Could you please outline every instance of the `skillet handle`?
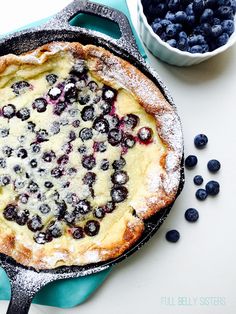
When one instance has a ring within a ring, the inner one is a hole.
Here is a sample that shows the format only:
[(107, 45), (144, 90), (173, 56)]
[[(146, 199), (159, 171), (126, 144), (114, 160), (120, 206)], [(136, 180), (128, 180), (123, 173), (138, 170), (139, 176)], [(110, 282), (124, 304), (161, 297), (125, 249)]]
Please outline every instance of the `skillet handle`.
[(48, 273), (37, 273), (36, 271), (21, 267), (23, 266), (13, 265), (5, 260), (1, 264), (8, 276), (10, 281), (11, 289), (11, 298), (7, 312), (7, 314), (28, 314), (31, 304), (33, 298), (38, 291), (44, 286), (55, 279), (52, 274)]
[[(130, 53), (136, 54), (140, 58), (140, 53), (137, 46), (129, 21), (125, 14), (118, 10), (111, 7), (106, 6), (93, 2), (86, 0), (75, 0), (57, 14), (45, 24), (41, 27), (46, 28), (56, 28), (77, 29), (82, 29), (78, 26), (70, 26), (69, 21), (79, 13), (88, 13), (92, 15), (98, 16), (112, 21), (118, 24), (121, 33), (121, 37), (119, 39), (115, 39), (109, 36), (103, 34), (102, 36), (106, 37), (111, 42), (123, 48)], [(92, 31), (89, 32), (98, 34), (98, 32)]]

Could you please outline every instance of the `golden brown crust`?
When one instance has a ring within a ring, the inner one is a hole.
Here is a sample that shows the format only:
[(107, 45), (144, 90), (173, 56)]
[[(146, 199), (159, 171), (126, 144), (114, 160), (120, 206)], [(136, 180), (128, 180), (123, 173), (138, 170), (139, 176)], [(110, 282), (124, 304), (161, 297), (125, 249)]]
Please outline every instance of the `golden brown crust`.
[(12, 229), (6, 233), (0, 226), (1, 235), (0, 244), (0, 251), (5, 254), (11, 256), (16, 260), (21, 263), (28, 266), (32, 266), (37, 269), (50, 268), (66, 264), (67, 265), (77, 264), (81, 265), (111, 259), (117, 257), (134, 244), (143, 232), (144, 226), (142, 219), (146, 219), (161, 209), (172, 203), (175, 199), (179, 184), (180, 178), (180, 164), (182, 156), (183, 142), (180, 122), (175, 110), (167, 101), (157, 86), (136, 68), (129, 63), (114, 55), (105, 49), (91, 45), (83, 46), (78, 43), (50, 43), (39, 48), (33, 51), (20, 56), (8, 55), (0, 58), (0, 77), (4, 78), (16, 66), (36, 64), (40, 65), (45, 62), (53, 55), (61, 51), (71, 51), (75, 58), (80, 58), (86, 60), (90, 71), (101, 81), (115, 88), (124, 88), (132, 94), (144, 108), (146, 112), (152, 115), (156, 120), (157, 131), (162, 141), (166, 146), (166, 151), (160, 158), (160, 165), (164, 170), (159, 183), (154, 191), (148, 193), (149, 186), (147, 189), (147, 195), (140, 199), (138, 204), (131, 204), (136, 211), (138, 218), (131, 215), (121, 218), (121, 237), (115, 238), (114, 242), (105, 240), (102, 242), (82, 245), (79, 251), (80, 255), (77, 259), (69, 249), (65, 247), (50, 247), (50, 252), (47, 251), (47, 245), (41, 246), (32, 242), (27, 245), (24, 244), (24, 236), (17, 238)]

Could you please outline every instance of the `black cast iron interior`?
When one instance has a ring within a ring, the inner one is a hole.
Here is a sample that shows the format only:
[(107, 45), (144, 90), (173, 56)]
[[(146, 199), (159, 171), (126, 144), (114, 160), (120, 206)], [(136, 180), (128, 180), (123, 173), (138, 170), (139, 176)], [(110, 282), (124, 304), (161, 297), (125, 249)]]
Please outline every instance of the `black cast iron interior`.
[[(104, 47), (116, 55), (128, 61), (139, 69), (157, 85), (163, 93), (168, 101), (174, 106), (173, 101), (166, 88), (156, 73), (150, 67), (141, 56), (137, 48), (128, 19), (122, 12), (102, 5), (84, 0), (76, 0), (56, 15), (47, 23), (39, 27), (26, 30), (9, 35), (0, 40), (0, 56), (10, 53), (19, 54), (32, 50), (39, 46), (52, 41), (77, 41), (83, 44), (92, 44)], [(11, 258), (3, 254), (0, 254), (0, 264), (5, 270), (10, 280), (11, 286), (11, 299), (7, 313), (10, 314), (27, 314), (29, 310), (32, 300), (37, 291), (48, 283), (56, 280), (83, 276), (96, 273), (116, 264), (126, 258), (137, 250), (150, 239), (153, 234), (158, 230), (172, 208), (172, 204), (145, 221), (145, 229), (141, 237), (134, 246), (117, 258), (109, 261), (83, 266), (59, 267), (55, 269), (36, 271), (35, 269), (26, 267), (16, 262)], [(99, 16), (117, 23), (121, 32), (121, 38), (117, 39), (112, 38), (95, 31), (69, 25), (69, 21), (79, 13), (84, 13)], [(184, 179), (183, 162), (182, 165), (181, 177), (178, 194), (181, 192), (184, 184)]]

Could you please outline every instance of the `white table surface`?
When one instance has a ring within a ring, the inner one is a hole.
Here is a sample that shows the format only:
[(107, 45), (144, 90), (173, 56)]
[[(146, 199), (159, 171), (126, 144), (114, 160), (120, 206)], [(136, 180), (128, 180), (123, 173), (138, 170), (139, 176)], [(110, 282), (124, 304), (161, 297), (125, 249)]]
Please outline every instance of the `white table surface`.
[[(236, 182), (235, 178), (236, 124), (236, 45), (225, 53), (197, 66), (186, 68), (181, 68), (170, 66), (161, 62), (148, 53), (151, 63), (168, 87), (178, 107), (178, 111), (182, 120), (185, 139), (185, 154), (197, 154), (199, 162), (195, 170), (186, 171), (186, 182), (184, 190), (178, 199), (169, 217), (158, 233), (153, 238), (143, 249), (116, 267), (106, 281), (88, 301), (76, 308), (68, 310), (32, 305), (30, 314), (53, 313), (63, 314), (67, 313), (94, 314), (144, 314), (170, 314), (174, 313), (189, 314), (236, 314), (236, 256), (235, 252), (236, 236), (236, 209), (235, 202)], [(45, 0), (36, 1), (28, 0), (8, 0), (1, 2), (0, 33), (7, 32), (34, 21), (54, 14), (71, 1), (68, 0), (49, 1)], [(216, 198), (210, 198), (203, 202), (197, 201), (194, 195), (196, 188), (192, 182), (194, 174), (202, 174), (206, 181), (212, 179), (220, 180), (221, 192)], [(209, 141), (207, 148), (198, 152), (193, 145), (193, 136), (202, 132), (208, 135)], [(190, 207), (194, 207), (199, 210), (200, 218), (196, 224), (187, 223), (183, 217), (185, 210)], [(218, 174), (212, 176), (206, 169), (206, 161), (213, 158), (219, 159), (222, 164), (222, 168)], [(168, 243), (165, 239), (166, 231), (173, 228), (179, 229), (182, 239), (176, 244)], [(136, 0), (129, 0), (132, 17), (136, 27)], [(7, 302), (1, 301), (0, 306), (0, 312), (4, 313), (7, 307)]]

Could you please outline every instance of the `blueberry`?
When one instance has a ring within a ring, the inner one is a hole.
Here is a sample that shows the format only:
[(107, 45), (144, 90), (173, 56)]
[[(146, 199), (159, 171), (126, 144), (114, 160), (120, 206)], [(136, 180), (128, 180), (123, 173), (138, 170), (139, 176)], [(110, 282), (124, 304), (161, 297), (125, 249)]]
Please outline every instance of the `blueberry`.
[(134, 147), (135, 143), (136, 143), (135, 139), (132, 135), (128, 134), (124, 136), (123, 139), (122, 143), (124, 146), (125, 147), (130, 148)]
[(107, 202), (107, 203), (104, 207), (104, 209), (106, 213), (110, 213), (114, 211), (116, 206), (114, 202)]
[(214, 180), (210, 181), (206, 184), (206, 187), (205, 187), (208, 194), (208, 195), (212, 195), (213, 196), (218, 194), (220, 190), (220, 186), (218, 182), (216, 181), (212, 181)]
[(47, 107), (47, 103), (46, 99), (42, 98), (39, 98), (35, 99), (35, 100), (32, 105), (33, 109), (36, 109), (37, 111), (37, 112), (41, 113), (46, 111)]
[(102, 133), (107, 133), (109, 130), (109, 125), (108, 121), (104, 118), (99, 117), (94, 120), (93, 127), (97, 132)]
[(0, 186), (5, 186), (9, 184), (10, 184), (11, 179), (10, 176), (6, 175), (0, 175)]
[(64, 102), (60, 102), (56, 104), (53, 109), (53, 113), (59, 116), (62, 114), (67, 107), (67, 104)]
[(74, 75), (78, 77), (80, 77), (88, 71), (87, 66), (84, 60), (80, 59), (82, 60), (77, 60), (76, 64), (73, 66), (70, 72), (70, 74)]
[(75, 132), (74, 131), (70, 131), (69, 134), (69, 138), (70, 142), (75, 140), (76, 138), (77, 137)]
[(200, 23), (211, 23), (213, 19), (214, 13), (212, 9), (206, 8), (203, 12), (200, 18)]
[(201, 185), (203, 182), (203, 177), (199, 175), (196, 175), (193, 180), (195, 185)]
[(30, 162), (30, 166), (33, 168), (36, 168), (37, 167), (37, 163), (36, 159), (32, 159)]
[(33, 238), (34, 240), (37, 244), (44, 244), (52, 241), (52, 238), (50, 234), (46, 232), (37, 232), (37, 234), (36, 232)]
[(39, 211), (43, 214), (48, 214), (51, 210), (50, 206), (46, 204), (43, 204), (39, 206)]
[(210, 51), (210, 49), (208, 45), (207, 44), (203, 44), (205, 45), (202, 45), (202, 53), (205, 53)]
[(176, 11), (175, 17), (176, 23), (185, 24), (187, 21), (187, 14), (183, 11), (178, 11), (177, 13)]
[(83, 179), (83, 183), (91, 187), (95, 182), (96, 180), (96, 174), (92, 172), (87, 172), (84, 177)]
[(102, 93), (102, 97), (106, 102), (111, 103), (115, 100), (117, 93), (115, 89), (114, 91), (114, 89), (110, 87), (105, 85), (103, 88)]
[(110, 103), (104, 102), (100, 105), (100, 108), (103, 114), (105, 115), (110, 113), (112, 109), (112, 105)]
[(169, 230), (166, 234), (166, 240), (170, 242), (175, 243), (180, 239), (180, 233), (176, 230)]
[(120, 124), (120, 120), (118, 116), (116, 115), (111, 115), (113, 116), (109, 116), (109, 125), (111, 129), (114, 128), (118, 128)]
[(90, 100), (90, 96), (88, 95), (80, 95), (78, 99), (79, 103), (82, 105), (83, 105), (87, 104)]
[(35, 130), (36, 124), (31, 121), (27, 122), (27, 129), (32, 132), (36, 131)]
[(188, 4), (185, 10), (185, 11), (188, 16), (193, 15), (194, 15), (193, 8), (193, 3), (189, 3), (191, 4)]
[(175, 39), (171, 39), (166, 41), (167, 43), (168, 44), (172, 47), (176, 48), (177, 44), (177, 41)]
[(82, 161), (82, 166), (87, 169), (90, 170), (94, 168), (96, 164), (96, 162), (95, 158), (91, 155), (89, 156), (83, 156)]
[(51, 150), (52, 151), (44, 152), (42, 158), (45, 162), (51, 162), (52, 160), (56, 158), (56, 157), (55, 153)]
[(94, 211), (93, 213), (94, 217), (98, 218), (99, 219), (105, 218), (104, 217), (106, 213), (103, 207), (97, 207)]
[(110, 130), (108, 134), (108, 141), (112, 146), (116, 146), (119, 145), (122, 140), (123, 136), (123, 135), (122, 131), (116, 128), (114, 128)]
[(216, 14), (219, 18), (223, 20), (228, 20), (226, 19), (232, 20), (234, 19), (234, 15), (233, 10), (231, 7), (227, 6), (220, 6), (216, 12)]
[(170, 24), (172, 23), (167, 19), (162, 19), (159, 23), (162, 25), (163, 29), (164, 29)]
[(201, 28), (203, 32), (205, 35), (206, 36), (210, 36), (212, 31), (211, 26), (209, 23), (203, 23), (201, 26)]
[(13, 221), (15, 220), (18, 212), (18, 207), (16, 205), (10, 204), (6, 206), (3, 211), (3, 215), (6, 220)]
[(95, 92), (98, 88), (98, 84), (94, 81), (90, 81), (88, 84), (89, 89), (93, 92)]
[(127, 127), (131, 129), (133, 129), (138, 125), (139, 121), (140, 120), (138, 116), (133, 114), (126, 114), (128, 115), (124, 116), (123, 120), (126, 126)]
[(161, 40), (166, 42), (169, 38), (166, 33), (167, 32), (162, 32), (162, 34), (160, 36)]
[(229, 39), (229, 35), (226, 33), (224, 33), (216, 39), (216, 46), (219, 47), (220, 47), (226, 44), (227, 43)]
[(17, 213), (17, 215), (15, 219), (15, 220), (17, 224), (22, 226), (26, 224), (28, 220), (29, 216), (29, 212), (28, 210), (24, 210), (22, 211)]
[(28, 154), (26, 150), (23, 148), (19, 148), (21, 149), (18, 149), (17, 153), (17, 157), (22, 158), (20, 159), (24, 159), (27, 158)]
[(0, 137), (4, 138), (8, 136), (9, 134), (9, 129), (5, 128), (0, 128)]
[(86, 141), (90, 139), (92, 139), (93, 135), (93, 132), (91, 128), (85, 128), (81, 129), (81, 130), (79, 134), (79, 138), (80, 137), (82, 141)]
[(53, 100), (57, 100), (60, 96), (62, 93), (62, 92), (58, 87), (54, 87), (50, 89), (48, 93), (48, 96)]
[[(59, 220), (63, 219), (66, 213), (67, 207), (67, 206), (64, 200), (60, 201), (60, 202), (56, 200), (55, 201), (57, 207), (56, 209), (56, 213), (58, 220)], [(56, 194), (57, 192), (56, 198), (59, 198), (57, 197), (59, 194), (57, 191)]]
[(122, 157), (119, 159), (114, 161), (112, 165), (113, 169), (118, 170), (122, 170), (126, 164), (126, 162), (124, 158)]
[(86, 108), (85, 106), (81, 112), (81, 117), (84, 121), (88, 121), (93, 120), (94, 116), (94, 111), (95, 111), (93, 107), (91, 106), (86, 106)]
[(60, 178), (63, 174), (63, 170), (59, 167), (56, 167), (52, 169), (51, 172), (52, 177), (56, 178)]
[(22, 167), (21, 169), (20, 165), (15, 165), (13, 168), (13, 170), (16, 171), (14, 172), (18, 174), (22, 173)]
[(64, 92), (64, 97), (67, 102), (71, 103), (75, 102), (78, 98), (78, 91), (74, 83), (69, 83), (65, 85), (64, 90), (65, 94)]
[(162, 24), (161, 26), (160, 22), (156, 22), (154, 21), (151, 26), (154, 32), (158, 35), (160, 35), (162, 33), (163, 29)]
[(94, 236), (98, 234), (100, 227), (100, 225), (98, 221), (94, 220), (91, 220), (87, 221), (84, 227), (84, 231), (86, 235), (90, 236)]
[(23, 121), (24, 121), (30, 118), (30, 110), (27, 108), (22, 108), (16, 112), (16, 117), (22, 120)]
[(122, 185), (127, 183), (129, 179), (129, 178), (126, 171), (119, 170), (115, 172), (114, 173), (111, 177), (111, 180), (113, 183), (114, 184)]
[(109, 168), (109, 161), (106, 159), (102, 159), (101, 161), (100, 168), (104, 171), (108, 170)]
[(80, 120), (76, 119), (78, 120), (74, 120), (72, 123), (72, 125), (74, 128), (78, 128), (80, 125)]
[(217, 5), (217, 1), (215, 0), (205, 0), (205, 7), (207, 8), (216, 9)]
[(185, 215), (185, 219), (190, 222), (196, 222), (198, 220), (199, 216), (199, 215), (198, 211), (194, 208), (190, 208), (186, 210)]
[(53, 183), (49, 181), (46, 181), (44, 184), (45, 187), (49, 189), (53, 187)]
[(27, 204), (29, 197), (29, 195), (24, 193), (22, 194), (20, 194), (19, 197), (19, 201), (23, 204)]
[(204, 5), (204, 1), (202, 0), (194, 0), (193, 3), (193, 12), (194, 12), (196, 16), (200, 16), (203, 12), (205, 7)]
[(74, 207), (75, 207), (76, 212), (80, 213), (80, 214), (84, 215), (90, 212), (91, 210), (91, 206), (89, 202), (90, 201), (84, 200), (80, 200), (80, 201), (76, 203)]
[(12, 156), (13, 149), (10, 147), (6, 145), (2, 147), (2, 151), (5, 156), (8, 157)]
[(206, 43), (205, 39), (203, 35), (197, 35), (195, 34), (188, 37), (188, 44), (191, 46), (201, 45)]
[(54, 238), (58, 238), (62, 236), (62, 232), (61, 225), (60, 223), (56, 221), (52, 221), (49, 225), (47, 229), (47, 232)]
[(165, 16), (165, 20), (166, 19), (172, 22), (173, 23), (175, 23), (175, 14), (169, 11), (168, 11)]
[(187, 51), (189, 46), (188, 47), (188, 42), (187, 38), (183, 37), (181, 37), (178, 41), (176, 46), (177, 46), (178, 49), (182, 51)]
[(19, 81), (15, 83), (10, 87), (14, 90), (13, 91), (16, 95), (20, 95), (26, 92), (27, 90), (28, 88), (29, 90), (30, 84), (28, 82), (24, 81)]
[(106, 143), (104, 142), (95, 142), (94, 145), (94, 151), (97, 152), (101, 152), (101, 153), (106, 151), (107, 149)]
[(48, 132), (44, 129), (40, 129), (40, 130), (36, 132), (36, 136), (37, 140), (39, 143), (43, 142), (48, 141), (47, 136), (48, 136)]
[(223, 32), (222, 26), (220, 25), (213, 25), (211, 28), (211, 33), (212, 37), (213, 37), (215, 38), (220, 36)]
[(200, 45), (195, 45), (191, 47), (190, 50), (191, 53), (202, 53), (203, 51), (202, 46)]
[(187, 168), (191, 168), (195, 167), (198, 161), (197, 157), (194, 155), (189, 155), (185, 160), (185, 165)]
[(69, 161), (69, 156), (64, 154), (65, 155), (60, 156), (57, 160), (57, 163), (60, 165), (66, 165)]
[(178, 32), (178, 27), (177, 29), (176, 24), (171, 24), (167, 26), (166, 29), (166, 34), (169, 38), (173, 38), (177, 36)]
[(142, 143), (149, 143), (152, 137), (153, 133), (152, 129), (151, 129), (147, 127), (141, 127), (143, 128), (139, 129), (138, 133), (138, 137)]
[(208, 137), (204, 134), (199, 134), (197, 135), (196, 135), (194, 139), (194, 143), (197, 148), (204, 148), (208, 142)]
[(27, 225), (30, 230), (33, 231), (33, 232), (42, 230), (43, 226), (42, 220), (40, 216), (36, 215), (34, 215), (29, 221), (28, 219)]
[(82, 227), (77, 227), (73, 229), (72, 235), (74, 239), (80, 239), (84, 238), (84, 231)]
[(228, 34), (229, 36), (233, 33), (235, 29), (234, 22), (231, 20), (223, 20), (221, 24), (223, 32)]
[(32, 152), (37, 153), (39, 153), (41, 149), (40, 145), (36, 144), (32, 144), (31, 148), (32, 150)]
[(0, 168), (6, 168), (6, 159), (2, 158), (0, 158)]
[(206, 190), (204, 189), (198, 189), (195, 194), (195, 195), (197, 199), (202, 201), (206, 199), (208, 195)]
[(212, 159), (213, 160), (209, 160), (207, 164), (207, 167), (210, 172), (215, 173), (220, 170), (221, 166), (220, 162), (218, 160)]
[(175, 12), (177, 12), (178, 11), (180, 7), (180, 2), (181, 4), (180, 0), (169, 0), (168, 2), (168, 6), (170, 10), (170, 11)]
[(30, 193), (34, 193), (38, 192), (39, 188), (38, 184), (33, 181), (30, 181), (28, 185), (28, 190)]
[(86, 146), (85, 145), (82, 145), (78, 148), (78, 152), (83, 155), (84, 154), (86, 154), (87, 150)]
[(118, 203), (122, 202), (126, 199), (128, 195), (128, 191), (126, 187), (122, 186), (116, 186), (118, 187), (113, 187), (111, 191), (111, 195), (112, 199), (113, 202)]
[(189, 29), (194, 28), (194, 27), (196, 24), (196, 19), (194, 15), (189, 15), (188, 17), (187, 15), (187, 20), (186, 25), (188, 26), (185, 26)]
[(16, 109), (14, 105), (10, 104), (7, 105), (2, 108), (2, 113), (3, 117), (10, 119), (14, 117), (16, 112)]
[(49, 84), (50, 85), (51, 85), (55, 84), (58, 78), (59, 77), (55, 74), (48, 74), (47, 76), (46, 74), (46, 79)]

